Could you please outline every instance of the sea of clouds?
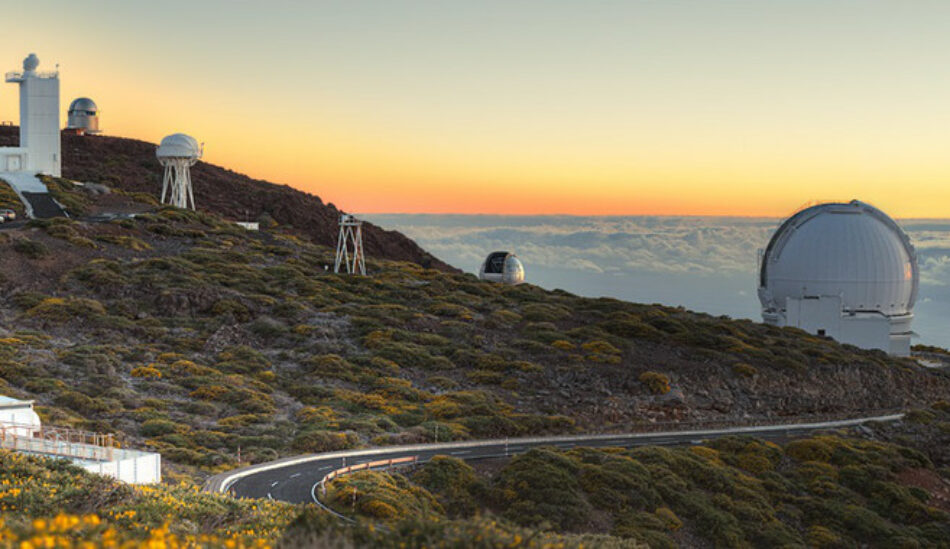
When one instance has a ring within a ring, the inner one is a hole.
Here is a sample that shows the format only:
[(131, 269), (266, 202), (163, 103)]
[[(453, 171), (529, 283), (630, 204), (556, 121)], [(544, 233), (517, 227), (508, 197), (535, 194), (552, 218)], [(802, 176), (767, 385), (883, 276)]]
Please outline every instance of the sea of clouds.
[[(641, 302), (684, 306), (693, 310), (740, 318), (760, 319), (756, 291), (758, 255), (781, 220), (769, 218), (691, 217), (642, 216), (620, 217), (375, 214), (364, 217), (384, 227), (402, 231), (439, 258), (463, 270), (476, 273), (484, 257), (493, 250), (513, 251), (524, 261), (529, 282), (548, 288), (559, 288), (586, 296), (608, 296)], [(914, 330), (921, 336), (915, 342), (950, 347), (950, 220), (910, 220), (900, 221), (917, 248), (922, 285), (915, 310)]]

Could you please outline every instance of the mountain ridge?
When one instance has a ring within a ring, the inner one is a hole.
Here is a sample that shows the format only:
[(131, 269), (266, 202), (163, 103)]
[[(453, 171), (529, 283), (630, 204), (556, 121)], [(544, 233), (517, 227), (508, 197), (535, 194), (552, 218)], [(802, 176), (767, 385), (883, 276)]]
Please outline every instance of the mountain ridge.
[[(207, 162), (200, 161), (191, 168), (197, 208), (235, 220), (255, 220), (267, 222), (268, 218), (305, 234), (319, 244), (335, 247), (337, 238), (339, 216), (344, 212), (331, 203), (325, 203), (317, 196), (289, 186), (251, 177)], [(64, 132), (62, 136), (63, 177), (74, 181), (103, 183), (125, 192), (150, 194), (158, 199), (161, 188), (162, 168), (155, 156), (156, 144), (126, 137), (80, 135)], [(372, 223), (363, 221), (363, 242), (366, 255), (387, 259), (411, 261), (424, 267), (449, 272), (459, 271), (426, 251), (402, 233), (384, 229)], [(19, 139), (19, 127), (3, 125), (0, 129), (0, 146), (15, 146)]]

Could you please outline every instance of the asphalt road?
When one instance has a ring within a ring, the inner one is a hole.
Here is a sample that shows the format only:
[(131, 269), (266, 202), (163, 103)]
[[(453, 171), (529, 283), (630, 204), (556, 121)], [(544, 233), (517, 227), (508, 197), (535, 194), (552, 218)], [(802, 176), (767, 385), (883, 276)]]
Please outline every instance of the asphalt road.
[(650, 445), (669, 446), (701, 444), (704, 440), (733, 435), (753, 435), (759, 438), (780, 439), (806, 434), (816, 430), (853, 426), (872, 421), (893, 421), (901, 419), (902, 413), (843, 421), (676, 432), (555, 437), (485, 441), (473, 441), (348, 451), (289, 458), (219, 475), (209, 480), (206, 489), (212, 491), (226, 491), (237, 497), (267, 498), (295, 503), (314, 502), (320, 480), (331, 471), (344, 467), (372, 461), (411, 456), (417, 456), (421, 463), (437, 455), (453, 456), (465, 460), (472, 460), (512, 456), (536, 447), (551, 447), (565, 449), (577, 447), (632, 447)]

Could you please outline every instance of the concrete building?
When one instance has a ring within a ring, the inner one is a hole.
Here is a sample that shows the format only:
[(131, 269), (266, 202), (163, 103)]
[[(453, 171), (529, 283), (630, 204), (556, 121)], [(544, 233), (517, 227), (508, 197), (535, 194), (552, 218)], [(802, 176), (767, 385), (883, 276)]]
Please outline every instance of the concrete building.
[(24, 401), (0, 395), (0, 448), (46, 457), (66, 459), (91, 472), (107, 476), (127, 483), (138, 484), (156, 483), (161, 481), (161, 454), (120, 448), (116, 445), (112, 435), (87, 432), (64, 428), (43, 426), (39, 417), (33, 409), (33, 401)]
[(34, 400), (24, 401), (0, 395), (0, 425), (13, 425), (13, 427), (8, 427), (8, 432), (15, 434), (19, 436), (31, 437), (41, 429), (41, 420), (34, 410), (33, 407)]
[(758, 293), (764, 322), (779, 326), (794, 326), (816, 335), (822, 335), (866, 349), (879, 349), (898, 356), (907, 356), (910, 352), (912, 310), (917, 296), (919, 280), (916, 252), (908, 237), (893, 219), (873, 206), (856, 200), (847, 203), (829, 203), (806, 208), (786, 220), (773, 235), (760, 260)]

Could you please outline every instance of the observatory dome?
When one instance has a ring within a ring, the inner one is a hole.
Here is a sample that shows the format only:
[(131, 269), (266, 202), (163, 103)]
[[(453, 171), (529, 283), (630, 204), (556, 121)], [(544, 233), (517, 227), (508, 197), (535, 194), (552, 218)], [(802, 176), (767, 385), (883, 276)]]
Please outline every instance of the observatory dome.
[(515, 254), (503, 251), (493, 252), (487, 256), (480, 269), (479, 276), (481, 280), (517, 285), (525, 282), (525, 275), (524, 266)]
[(81, 97), (72, 101), (67, 112), (70, 114), (76, 113), (77, 114), (83, 113), (89, 115), (95, 115), (98, 111), (98, 107), (94, 101), (85, 97)]
[(840, 298), (842, 312), (870, 311), (893, 317), (909, 314), (916, 300), (919, 278), (915, 251), (908, 237), (892, 218), (869, 204), (854, 200), (849, 203), (826, 203), (807, 208), (787, 219), (773, 235), (761, 260), (759, 294), (764, 311), (784, 311), (788, 299), (803, 299), (834, 296)]
[(81, 97), (72, 101), (68, 109), (67, 115), (67, 129), (72, 130), (79, 134), (90, 133), (94, 134), (99, 132), (98, 108), (94, 101), (85, 97)]
[(181, 133), (176, 133), (163, 138), (156, 152), (157, 158), (185, 158), (196, 159), (201, 156), (201, 149), (199, 143), (191, 136)]

